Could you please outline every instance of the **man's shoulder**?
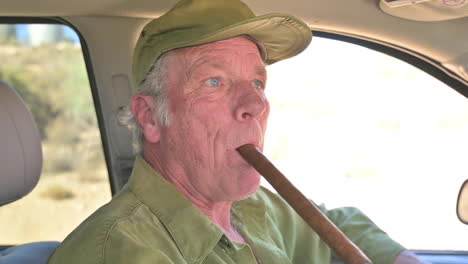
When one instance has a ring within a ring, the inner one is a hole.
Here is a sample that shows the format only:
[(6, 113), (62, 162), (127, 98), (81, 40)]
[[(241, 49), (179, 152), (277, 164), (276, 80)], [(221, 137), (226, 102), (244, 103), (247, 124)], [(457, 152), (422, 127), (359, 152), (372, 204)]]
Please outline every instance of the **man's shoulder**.
[[(127, 229), (132, 229), (135, 224), (146, 224), (154, 226), (158, 224), (157, 218), (152, 212), (129, 191), (124, 191), (115, 197), (107, 204), (101, 207), (77, 227), (63, 242), (55, 251), (49, 260), (49, 264), (62, 263), (105, 263), (106, 247), (113, 235), (120, 233), (125, 233)], [(137, 237), (144, 234), (135, 233)]]

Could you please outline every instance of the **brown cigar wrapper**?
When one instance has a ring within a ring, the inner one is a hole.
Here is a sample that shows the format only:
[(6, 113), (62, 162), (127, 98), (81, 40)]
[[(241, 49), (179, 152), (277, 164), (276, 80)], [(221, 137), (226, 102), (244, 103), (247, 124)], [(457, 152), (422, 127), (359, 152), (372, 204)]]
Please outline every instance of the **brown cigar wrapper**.
[(257, 170), (275, 189), (289, 204), (305, 221), (330, 247), (346, 264), (372, 264), (370, 260), (352, 241), (347, 238), (345, 234), (320, 211), (316, 205), (305, 197), (258, 149), (253, 145), (245, 145), (238, 148), (237, 150), (245, 160)]

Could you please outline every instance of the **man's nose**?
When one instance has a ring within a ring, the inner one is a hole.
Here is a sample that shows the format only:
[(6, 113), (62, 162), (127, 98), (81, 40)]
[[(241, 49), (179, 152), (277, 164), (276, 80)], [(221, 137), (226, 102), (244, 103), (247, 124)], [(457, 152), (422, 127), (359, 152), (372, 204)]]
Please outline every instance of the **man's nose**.
[(235, 118), (239, 121), (247, 121), (251, 119), (256, 119), (263, 115), (265, 112), (269, 111), (269, 104), (263, 92), (264, 91), (252, 89), (238, 99), (237, 107), (235, 109)]

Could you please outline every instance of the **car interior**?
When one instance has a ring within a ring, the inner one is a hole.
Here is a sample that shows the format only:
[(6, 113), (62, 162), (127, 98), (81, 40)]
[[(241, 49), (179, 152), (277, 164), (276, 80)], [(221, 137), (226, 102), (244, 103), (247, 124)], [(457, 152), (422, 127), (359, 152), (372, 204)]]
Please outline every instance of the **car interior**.
[[(257, 14), (274, 13), (292, 14), (304, 20), (309, 26), (314, 36), (352, 43), (381, 52), (415, 66), (451, 88), (464, 97), (468, 99), (468, 0), (330, 0), (326, 1), (310, 0), (275, 1), (269, 0), (244, 0)], [(131, 173), (134, 159), (129, 131), (119, 123), (115, 115), (121, 108), (127, 105), (135, 89), (132, 84), (132, 61), (133, 49), (144, 25), (169, 9), (178, 1), (172, 0), (107, 0), (95, 1), (91, 0), (73, 1), (47, 0), (41, 1), (17, 0), (0, 3), (0, 24), (60, 24), (72, 28), (79, 37), (91, 89), (108, 175), (108, 183), (113, 195), (123, 187)], [(13, 85), (0, 81), (0, 188), (0, 206), (12, 203), (31, 192), (41, 175), (43, 157), (40, 136), (33, 117)], [(0, 243), (0, 263), (46, 263), (48, 256), (61, 241), (39, 241), (22, 245)], [(457, 264), (468, 263), (468, 248), (462, 249), (414, 249), (415, 253), (423, 259), (431, 263)], [(426, 238), (431, 239), (429, 230)], [(414, 102), (416, 109), (419, 102)]]

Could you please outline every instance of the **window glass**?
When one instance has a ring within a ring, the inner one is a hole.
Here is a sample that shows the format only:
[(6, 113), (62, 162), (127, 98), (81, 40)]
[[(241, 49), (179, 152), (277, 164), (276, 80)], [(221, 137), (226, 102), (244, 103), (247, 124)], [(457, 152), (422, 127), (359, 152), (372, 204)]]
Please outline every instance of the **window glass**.
[(265, 145), (265, 153), (302, 192), (315, 202), (325, 204), (328, 209), (346, 206), (358, 207), (392, 237), (407, 247), (413, 249), (467, 250), (468, 229), (458, 221), (455, 208), (459, 188), (468, 175), (468, 136), (468, 100), (448, 86), (422, 71), (402, 61), (378, 52), (352, 44), (318, 37), (314, 37), (311, 46), (299, 56), (268, 67), (269, 79), (266, 92), (271, 104), (271, 110)]
[(111, 196), (107, 170), (104, 159), (100, 135), (82, 51), (77, 34), (68, 27), (62, 25), (40, 24), (16, 24), (14, 25), (0, 25), (0, 79), (12, 85), (22, 97), (31, 110), (39, 129), (42, 140), (43, 154), (43, 169), (41, 178), (35, 189), (24, 198), (0, 208), (0, 244), (7, 245), (38, 241), (53, 240), (61, 241), (81, 222), (101, 205), (110, 200)]

